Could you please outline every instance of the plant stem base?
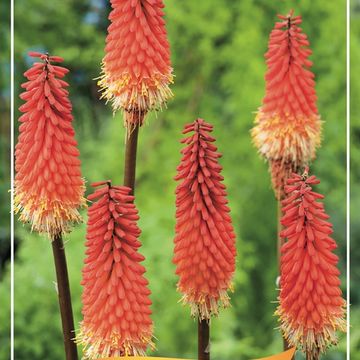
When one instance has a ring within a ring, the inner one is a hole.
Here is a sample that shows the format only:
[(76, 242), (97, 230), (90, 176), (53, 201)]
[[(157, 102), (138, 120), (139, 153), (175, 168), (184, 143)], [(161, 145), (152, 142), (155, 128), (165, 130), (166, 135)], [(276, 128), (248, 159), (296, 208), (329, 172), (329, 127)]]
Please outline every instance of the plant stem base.
[(71, 296), (65, 251), (61, 234), (56, 234), (53, 239), (52, 244), (55, 266), (57, 282), (58, 295), (61, 317), (66, 360), (78, 360), (77, 347), (74, 341), (75, 334), (73, 314), (71, 300)]
[(199, 320), (198, 323), (198, 360), (210, 360), (210, 330), (209, 321), (207, 320)]

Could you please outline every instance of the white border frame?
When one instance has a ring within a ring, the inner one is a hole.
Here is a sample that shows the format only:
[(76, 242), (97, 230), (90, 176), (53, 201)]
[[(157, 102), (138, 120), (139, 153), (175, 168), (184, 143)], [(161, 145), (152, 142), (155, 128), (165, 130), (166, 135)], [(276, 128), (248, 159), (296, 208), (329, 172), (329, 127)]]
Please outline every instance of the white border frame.
[(11, 306), (10, 305), (11, 311), (10, 319), (11, 324), (10, 329), (10, 340), (11, 348), (10, 352), (11, 360), (14, 360), (14, 293), (14, 69), (14, 4), (14, 0), (11, 0), (11, 7), (10, 11), (11, 17), (10, 22), (11, 44), (10, 57), (11, 55), (11, 63), (10, 67), (11, 71), (11, 99), (10, 103), (11, 109), (10, 111), (11, 115), (11, 131), (10, 129), (11, 137), (11, 153), (10, 151), (11, 157), (10, 162), (11, 170), (10, 168), (11, 178), (11, 221), (10, 219), (11, 227), (11, 243), (10, 247), (11, 255), (11, 268), (10, 272), (11, 282), (10, 288)]
[[(347, 347), (346, 359), (350, 360), (350, 272), (350, 170), (351, 166), (350, 157), (351, 142), (350, 129), (350, 44), (350, 0), (346, 0), (346, 88), (346, 138), (347, 142), (346, 147), (346, 231), (346, 273), (347, 327), (346, 341)], [(11, 74), (11, 99), (10, 104), (11, 108), (10, 112), (11, 116), (11, 128), (10, 132), (11, 138), (11, 157), (10, 161), (11, 185), (11, 216), (10, 214), (11, 232), (11, 257), (10, 276), (11, 280), (10, 291), (11, 310), (10, 321), (10, 328), (11, 360), (14, 360), (14, 272), (14, 69), (14, 0), (10, 0), (11, 4), (10, 15), (11, 17), (10, 22), (11, 44), (10, 58), (11, 62), (10, 68)]]
[(351, 19), (350, 16), (351, 12), (350, 5), (350, 0), (346, 0), (346, 5), (346, 78), (346, 142), (347, 140), (346, 149), (346, 245), (347, 243), (346, 252), (346, 290), (347, 330), (346, 338), (347, 348), (346, 359), (350, 360), (350, 169), (351, 165), (350, 158), (350, 146), (351, 142), (350, 129), (350, 116), (351, 118), (350, 110), (350, 62), (350, 23)]

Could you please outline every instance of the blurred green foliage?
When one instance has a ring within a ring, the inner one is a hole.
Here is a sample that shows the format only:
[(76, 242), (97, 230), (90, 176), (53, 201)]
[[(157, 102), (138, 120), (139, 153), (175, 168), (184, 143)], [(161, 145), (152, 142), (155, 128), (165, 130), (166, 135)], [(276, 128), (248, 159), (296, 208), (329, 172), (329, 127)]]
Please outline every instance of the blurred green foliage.
[[(218, 147), (223, 154), (221, 162), (237, 237), (238, 256), (232, 307), (222, 312), (219, 318), (212, 321), (212, 353), (215, 360), (246, 359), (265, 356), (281, 351), (282, 341), (276, 329), (277, 321), (273, 315), (277, 293), (275, 283), (277, 275), (276, 236), (276, 205), (271, 188), (266, 164), (260, 159), (251, 143), (249, 131), (253, 125), (254, 114), (264, 94), (265, 53), (269, 34), (278, 13), (286, 13), (292, 8), (303, 17), (303, 29), (308, 34), (313, 52), (314, 70), (317, 80), (318, 104), (324, 123), (323, 143), (312, 170), (321, 180), (318, 190), (326, 195), (325, 205), (334, 225), (334, 237), (339, 245), (340, 265), (345, 289), (346, 161), (346, 117), (345, 76), (346, 64), (345, 1), (306, 0), (296, 1), (241, 0), (167, 1), (165, 10), (175, 72), (174, 97), (163, 112), (151, 114), (141, 132), (138, 156), (136, 201), (141, 217), (143, 252), (152, 295), (157, 355), (194, 358), (196, 353), (196, 322), (189, 317), (189, 309), (180, 306), (172, 261), (175, 204), (173, 177), (179, 160), (181, 131), (184, 124), (201, 117), (214, 124)], [(16, 0), (15, 16), (16, 95), (20, 93), (20, 85), (24, 80), (22, 73), (32, 64), (26, 53), (30, 50), (47, 51), (65, 58), (65, 64), (71, 71), (67, 78), (71, 85), (70, 93), (74, 108), (76, 130), (81, 154), (83, 175), (88, 183), (111, 178), (115, 184), (122, 181), (124, 137), (121, 114), (112, 115), (110, 107), (100, 101), (96, 82), (103, 53), (109, 7), (106, 0), (64, 0), (60, 2), (37, 0)], [(18, 360), (63, 359), (62, 339), (54, 281), (55, 277), (51, 249), (47, 240), (29, 232), (29, 228), (17, 225), (17, 236), (21, 241), (16, 255), (15, 272), (15, 355)], [(84, 247), (85, 224), (74, 228), (66, 245), (76, 323), (81, 319), (80, 281)], [(354, 5), (353, 33), (358, 35), (352, 46), (354, 57), (360, 57), (360, 9)], [(347, 345), (343, 335), (339, 347), (328, 352), (323, 358), (329, 360), (343, 360)], [(360, 320), (360, 290), (354, 287), (352, 321)], [(353, 329), (352, 355), (359, 357), (360, 330)], [(354, 143), (359, 141), (360, 127), (358, 121), (354, 126)], [(0, 324), (5, 324), (9, 313), (0, 311)], [(6, 358), (7, 346), (0, 346), (0, 358)], [(353, 80), (353, 94), (360, 94), (359, 84)], [(10, 284), (7, 278), (0, 285), (0, 293)], [(360, 258), (359, 249), (354, 252), (354, 262)], [(358, 146), (352, 159), (360, 159)], [(354, 169), (353, 179), (359, 178), (359, 170)], [(353, 236), (354, 244), (360, 235), (358, 230)], [(359, 105), (355, 104), (353, 110), (359, 115)], [(352, 204), (360, 206), (359, 195)], [(355, 268), (354, 278), (359, 276), (359, 269)], [(354, 59), (354, 69), (360, 66)]]

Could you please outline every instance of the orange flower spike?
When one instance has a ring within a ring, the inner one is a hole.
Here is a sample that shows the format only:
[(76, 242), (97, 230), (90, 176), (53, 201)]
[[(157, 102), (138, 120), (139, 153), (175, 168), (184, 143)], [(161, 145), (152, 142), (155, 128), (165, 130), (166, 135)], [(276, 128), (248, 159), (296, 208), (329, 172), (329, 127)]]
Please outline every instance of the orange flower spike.
[(281, 222), (285, 229), (279, 235), (284, 239), (288, 239), (281, 249), (280, 304), (276, 312), (280, 317), (281, 329), (291, 346), (300, 346), (310, 359), (315, 359), (331, 345), (337, 343), (336, 330), (345, 331), (346, 327), (345, 318), (345, 304), (340, 287), (339, 271), (337, 267), (338, 257), (332, 252), (337, 246), (334, 240), (330, 237), (333, 231), (331, 223), (327, 221), (329, 217), (325, 212), (323, 203), (318, 201), (325, 197), (313, 191), (312, 187), (320, 182), (315, 176), (308, 176), (307, 168), (303, 176), (293, 173), (288, 181), (285, 190), (287, 197), (282, 203), (283, 216)]
[(62, 58), (34, 52), (29, 52), (30, 56), (39, 58), (43, 61), (34, 63), (31, 69), (25, 72), (28, 81), (21, 86), (26, 90), (20, 96), (26, 103), (18, 109), (24, 113), (19, 119), (21, 123), (18, 140), (15, 151), (16, 160), (15, 165), (16, 174), (15, 181), (15, 211), (21, 213), (20, 220), (24, 222), (30, 222), (33, 230), (43, 233), (47, 233), (51, 238), (56, 234), (69, 231), (70, 223), (82, 221), (77, 208), (85, 205), (84, 192), (84, 182), (81, 176), (79, 153), (72, 123), (72, 107), (68, 98), (67, 83), (62, 79), (68, 71), (66, 68), (53, 65), (52, 62), (63, 62)]
[(82, 312), (83, 319), (77, 341), (84, 345), (86, 358), (93, 359), (123, 356), (129, 356), (144, 355), (148, 345), (152, 346), (152, 326), (148, 283), (144, 276), (145, 269), (140, 263), (145, 259), (138, 251), (141, 245), (138, 239), (141, 232), (136, 223), (139, 218), (137, 209), (134, 204), (134, 196), (130, 195), (130, 188), (122, 186), (112, 186), (110, 181), (91, 184), (94, 186), (104, 185), (87, 198), (94, 203), (88, 208), (88, 217), (86, 241), (86, 258), (84, 262), (82, 284), (84, 288), (82, 296), (83, 306)]
[(272, 176), (273, 188), (278, 198), (284, 196), (283, 189), (288, 177), (315, 157), (316, 148), (320, 146), (321, 138), (321, 123), (316, 104), (316, 96), (314, 75), (310, 70), (312, 63), (308, 58), (311, 54), (307, 37), (299, 26), (302, 21), (301, 16), (293, 16), (293, 11), (287, 16), (278, 15), (280, 22), (276, 23), (270, 35), (268, 50), (265, 56), (267, 65), (266, 82), (266, 94), (263, 100), (263, 105), (259, 109), (255, 121), (255, 126), (252, 130), (253, 140), (260, 153), (269, 163)]
[[(111, 20), (106, 41), (105, 55), (102, 66), (103, 74), (99, 83), (103, 91), (103, 97), (112, 101), (113, 110), (122, 109), (130, 113), (145, 113), (150, 110), (161, 108), (172, 95), (169, 84), (173, 82), (172, 70), (170, 60), (170, 52), (165, 25), (163, 9), (164, 5), (162, 0), (111, 0), (112, 8), (109, 18)], [(131, 117), (129, 121), (136, 121), (137, 117)]]
[(228, 290), (231, 286), (231, 282), (235, 269), (235, 258), (236, 254), (235, 237), (227, 203), (225, 187), (222, 182), (223, 178), (221, 174), (222, 167), (218, 164), (218, 160), (221, 156), (213, 144), (215, 140), (210, 134), (212, 132), (213, 126), (198, 118), (194, 123), (186, 125), (183, 134), (194, 133), (181, 141), (187, 146), (182, 150), (183, 157), (177, 169), (178, 173), (175, 179), (181, 181), (176, 190), (176, 229), (174, 262), (177, 266), (176, 273), (179, 277), (178, 289), (183, 295), (183, 302), (190, 305), (192, 315), (204, 319), (210, 319), (211, 315), (218, 315), (219, 304), (225, 307), (229, 305)]

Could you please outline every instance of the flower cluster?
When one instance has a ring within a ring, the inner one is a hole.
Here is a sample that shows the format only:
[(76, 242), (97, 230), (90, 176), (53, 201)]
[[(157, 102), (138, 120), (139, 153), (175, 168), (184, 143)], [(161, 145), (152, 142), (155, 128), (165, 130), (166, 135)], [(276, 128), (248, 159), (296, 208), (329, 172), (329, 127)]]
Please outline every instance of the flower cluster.
[(21, 106), (19, 110), (24, 113), (19, 119), (21, 123), (18, 140), (15, 151), (16, 160), (15, 167), (16, 172), (15, 183), (15, 210), (21, 213), (20, 220), (24, 222), (30, 222), (33, 229), (39, 232), (46, 233), (51, 237), (57, 234), (68, 231), (70, 224), (82, 220), (77, 209), (85, 204), (84, 194), (84, 182), (81, 176), (79, 155), (72, 125), (72, 107), (68, 98), (67, 83), (62, 79), (68, 71), (66, 68), (54, 65), (51, 63), (64, 61), (60, 57), (31, 52), (30, 56), (42, 59), (36, 63), (24, 74), (28, 81), (21, 86), (26, 90), (20, 96), (26, 103)]
[(111, 0), (112, 10), (109, 17), (111, 24), (108, 29), (108, 35), (106, 41), (105, 55), (102, 66), (103, 72), (99, 84), (103, 91), (103, 97), (112, 101), (114, 110), (122, 109), (135, 115), (126, 118), (127, 125), (131, 127), (131, 123), (144, 118), (136, 115), (154, 109), (161, 108), (172, 95), (169, 85), (173, 80), (172, 70), (170, 60), (170, 53), (165, 26), (163, 9), (164, 5), (162, 0)]
[(252, 130), (253, 140), (261, 155), (269, 162), (273, 186), (277, 197), (282, 198), (284, 194), (283, 189), (287, 179), (292, 173), (297, 171), (315, 157), (316, 148), (320, 145), (321, 135), (321, 123), (316, 104), (316, 98), (314, 75), (310, 70), (312, 63), (308, 58), (311, 53), (307, 37), (299, 26), (302, 21), (301, 16), (293, 16), (292, 12), (287, 16), (278, 15), (281, 22), (277, 22), (270, 35), (268, 50), (265, 56), (267, 65), (266, 82), (266, 95), (255, 119), (255, 126)]
[(192, 314), (202, 319), (209, 319), (212, 314), (218, 314), (219, 305), (228, 306), (229, 298), (227, 292), (231, 284), (232, 277), (235, 270), (235, 258), (236, 254), (235, 237), (227, 203), (225, 186), (222, 182), (223, 178), (220, 173), (222, 168), (218, 163), (218, 159), (221, 155), (214, 144), (215, 139), (209, 134), (214, 127), (201, 119), (198, 119), (191, 124), (186, 125), (183, 134), (194, 133), (181, 141), (187, 146), (182, 150), (183, 157), (177, 169), (178, 173), (175, 179), (182, 182), (176, 188), (176, 229), (174, 262), (177, 266), (175, 271), (179, 277), (178, 288), (183, 294), (183, 302), (190, 304)]
[(103, 185), (87, 198), (91, 201), (96, 201), (88, 208), (88, 217), (86, 241), (87, 248), (82, 283), (84, 287), (82, 298), (83, 302), (81, 330), (76, 340), (84, 345), (86, 357), (90, 359), (124, 356), (144, 355), (148, 345), (152, 345), (152, 326), (148, 282), (144, 277), (145, 269), (140, 263), (145, 259), (138, 251), (141, 244), (138, 239), (141, 232), (136, 223), (139, 218), (137, 209), (134, 204), (134, 196), (130, 195), (131, 189), (123, 186), (113, 186), (110, 181), (91, 184), (95, 187)]
[(300, 346), (310, 359), (318, 359), (319, 352), (324, 352), (329, 345), (337, 343), (336, 330), (345, 331), (345, 304), (340, 287), (339, 270), (337, 269), (338, 257), (332, 252), (337, 247), (335, 241), (330, 237), (333, 231), (331, 223), (327, 221), (329, 217), (325, 212), (323, 203), (318, 200), (325, 198), (312, 190), (313, 185), (320, 183), (315, 176), (308, 176), (307, 168), (303, 176), (294, 173), (288, 180), (285, 189), (287, 196), (283, 203), (283, 216), (281, 222), (285, 229), (280, 234), (283, 239), (288, 239), (281, 249), (280, 304), (277, 311), (281, 321), (281, 330), (291, 346)]

